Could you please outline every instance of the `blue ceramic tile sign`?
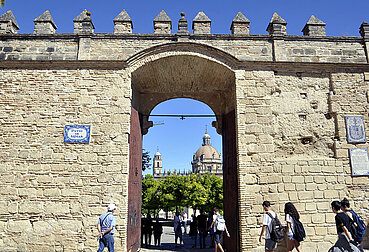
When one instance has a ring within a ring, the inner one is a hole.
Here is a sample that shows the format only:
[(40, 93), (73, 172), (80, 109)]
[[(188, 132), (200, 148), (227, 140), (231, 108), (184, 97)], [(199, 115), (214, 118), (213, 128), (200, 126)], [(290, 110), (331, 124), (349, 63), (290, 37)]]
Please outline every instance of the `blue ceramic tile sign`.
[(364, 120), (363, 116), (345, 116), (346, 125), (347, 133), (347, 142), (350, 143), (364, 143), (366, 142), (366, 138)]
[(368, 152), (368, 148), (351, 148), (349, 149), (350, 153), (350, 162), (352, 170), (352, 176), (369, 176), (369, 163)]
[(65, 125), (64, 138), (64, 142), (67, 143), (89, 143), (90, 139), (91, 127), (90, 125)]

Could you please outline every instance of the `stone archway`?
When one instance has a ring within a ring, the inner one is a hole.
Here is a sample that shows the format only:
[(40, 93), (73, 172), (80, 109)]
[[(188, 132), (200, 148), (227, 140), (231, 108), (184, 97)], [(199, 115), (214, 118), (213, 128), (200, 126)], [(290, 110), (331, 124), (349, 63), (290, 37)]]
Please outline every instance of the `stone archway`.
[[(131, 124), (129, 194), (128, 201), (128, 215), (131, 220), (131, 213), (140, 212), (141, 206), (134, 203), (139, 195), (133, 192), (141, 191), (141, 182), (137, 175), (137, 166), (140, 156), (135, 154), (139, 145), (142, 149), (142, 135), (138, 133), (137, 129), (141, 129), (141, 134), (146, 134), (152, 125), (148, 118), (153, 108), (158, 104), (169, 99), (180, 98), (191, 98), (205, 103), (213, 110), (216, 116), (216, 121), (212, 124), (223, 137), (223, 160), (224, 194), (225, 207), (224, 212), (231, 234), (231, 240), (226, 240), (225, 245), (229, 251), (238, 251), (239, 245), (238, 175), (237, 166), (235, 102), (235, 74), (231, 67), (235, 61), (231, 56), (208, 46), (188, 43), (175, 43), (158, 46), (132, 57), (128, 62), (131, 66), (132, 106)], [(128, 237), (127, 242), (128, 250), (135, 249), (140, 238), (137, 231), (139, 220), (132, 222), (128, 221)]]

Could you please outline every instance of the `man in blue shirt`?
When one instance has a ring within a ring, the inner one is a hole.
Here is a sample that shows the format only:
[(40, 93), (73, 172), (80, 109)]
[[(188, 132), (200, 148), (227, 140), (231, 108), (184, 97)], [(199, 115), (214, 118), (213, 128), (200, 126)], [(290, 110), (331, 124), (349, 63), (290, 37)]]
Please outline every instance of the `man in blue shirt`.
[(113, 216), (114, 212), (117, 208), (114, 204), (109, 204), (108, 209), (108, 211), (100, 216), (99, 219), (98, 223), (97, 228), (99, 232), (99, 247), (98, 252), (103, 252), (104, 248), (107, 247), (109, 252), (114, 252), (114, 240), (113, 235), (115, 231), (115, 227), (116, 223), (114, 215)]

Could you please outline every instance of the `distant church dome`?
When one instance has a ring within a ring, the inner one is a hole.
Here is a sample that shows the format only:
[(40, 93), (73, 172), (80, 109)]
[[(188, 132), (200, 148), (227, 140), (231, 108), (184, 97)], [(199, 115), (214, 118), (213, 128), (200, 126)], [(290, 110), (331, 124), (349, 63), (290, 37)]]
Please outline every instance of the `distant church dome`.
[(161, 155), (158, 151), (157, 153), (156, 151), (155, 156), (161, 156)]
[(206, 146), (202, 146), (196, 151), (195, 155), (194, 160), (207, 159), (219, 159), (220, 157), (219, 153), (218, 152), (213, 146), (209, 145), (204, 145)]
[(211, 140), (210, 136), (207, 132), (207, 129), (203, 137), (203, 141), (202, 145), (196, 152), (193, 156), (193, 161), (191, 162), (192, 166), (192, 173), (197, 174), (203, 174), (208, 172), (217, 176), (222, 177), (223, 175), (221, 157), (217, 150), (211, 145)]

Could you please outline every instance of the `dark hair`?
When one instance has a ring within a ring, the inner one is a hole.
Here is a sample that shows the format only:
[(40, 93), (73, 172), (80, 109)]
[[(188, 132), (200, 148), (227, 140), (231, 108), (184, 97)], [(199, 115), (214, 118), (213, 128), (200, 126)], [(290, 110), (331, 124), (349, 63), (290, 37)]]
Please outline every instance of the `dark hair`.
[(220, 211), (216, 208), (214, 208), (213, 210), (214, 212), (218, 212)]
[(270, 205), (271, 205), (269, 201), (265, 201), (261, 204), (263, 205), (261, 206), (270, 207)]
[(341, 205), (340, 201), (333, 201), (331, 204), (332, 208), (336, 210), (337, 211), (339, 211), (341, 209)]
[(299, 213), (298, 212), (294, 205), (290, 202), (289, 202), (285, 204), (284, 212), (285, 214), (289, 214), (292, 217), (298, 220), (300, 219)]
[(344, 198), (341, 202), (341, 207), (347, 208), (345, 207), (350, 208), (350, 204), (347, 198)]

